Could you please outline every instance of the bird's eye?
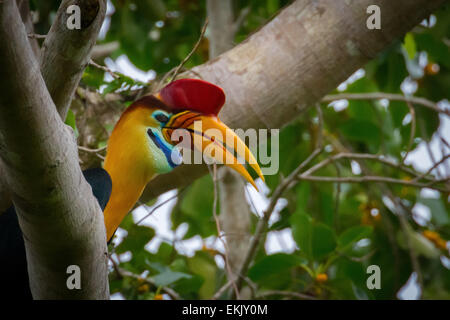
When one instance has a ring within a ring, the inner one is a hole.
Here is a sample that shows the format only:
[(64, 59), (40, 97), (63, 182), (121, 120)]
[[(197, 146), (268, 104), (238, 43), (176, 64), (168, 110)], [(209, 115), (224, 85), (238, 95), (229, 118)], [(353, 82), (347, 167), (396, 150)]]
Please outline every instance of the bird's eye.
[(169, 120), (168, 116), (162, 113), (156, 113), (154, 116), (155, 119), (161, 123), (167, 123)]

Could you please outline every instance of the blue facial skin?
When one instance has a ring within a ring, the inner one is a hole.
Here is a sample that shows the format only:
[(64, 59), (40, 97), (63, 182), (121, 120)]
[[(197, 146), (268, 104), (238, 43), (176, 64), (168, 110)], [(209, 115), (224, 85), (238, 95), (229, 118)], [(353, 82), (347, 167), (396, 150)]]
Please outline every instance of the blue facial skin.
[(171, 115), (167, 113), (160, 111), (155, 111), (152, 115), (153, 118), (161, 124), (161, 127), (156, 130), (153, 128), (148, 128), (147, 133), (153, 142), (163, 153), (169, 165), (172, 169), (179, 165), (182, 161), (176, 161), (179, 163), (174, 163), (172, 159), (172, 154), (175, 152), (176, 159), (181, 159), (181, 155), (180, 155), (178, 150), (171, 144), (166, 141), (162, 136), (162, 132), (161, 130), (164, 125), (168, 122)]

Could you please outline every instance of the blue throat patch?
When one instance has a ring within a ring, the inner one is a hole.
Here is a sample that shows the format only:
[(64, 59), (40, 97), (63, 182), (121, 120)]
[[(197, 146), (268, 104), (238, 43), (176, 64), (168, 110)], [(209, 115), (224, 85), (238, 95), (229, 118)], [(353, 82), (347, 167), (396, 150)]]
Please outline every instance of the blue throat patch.
[(176, 168), (174, 167), (179, 166), (173, 162), (171, 156), (173, 148), (169, 148), (157, 135), (156, 136), (150, 127), (147, 131), (147, 133), (154, 143), (164, 154), (171, 168)]

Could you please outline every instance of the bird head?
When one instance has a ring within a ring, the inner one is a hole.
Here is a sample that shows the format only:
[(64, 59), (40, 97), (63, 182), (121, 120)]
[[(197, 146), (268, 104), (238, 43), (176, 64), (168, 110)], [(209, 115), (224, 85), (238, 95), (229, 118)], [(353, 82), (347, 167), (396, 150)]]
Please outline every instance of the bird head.
[[(136, 101), (123, 112), (109, 139), (104, 167), (111, 177), (112, 183), (112, 191), (110, 200), (105, 210), (105, 222), (109, 239), (112, 234), (128, 211), (132, 208), (141, 195), (146, 184), (157, 175), (169, 172), (181, 162), (180, 146), (205, 153), (216, 161), (234, 169), (256, 188), (253, 179), (242, 163), (242, 158), (254, 169), (258, 176), (264, 180), (261, 170), (251, 152), (240, 138), (218, 118), (218, 114), (225, 102), (225, 94), (221, 88), (206, 81), (195, 79), (181, 79), (170, 83), (156, 94), (146, 95)], [(182, 137), (188, 137), (189, 144), (173, 137), (176, 130), (181, 130), (187, 134)]]
[[(169, 172), (181, 162), (181, 156), (178, 149), (181, 145), (203, 153), (207, 151), (207, 155), (219, 163), (223, 163), (237, 171), (249, 182), (255, 187), (253, 179), (238, 158), (246, 160), (259, 176), (264, 179), (260, 168), (251, 152), (240, 138), (218, 118), (218, 114), (225, 102), (225, 94), (221, 88), (203, 80), (193, 79), (181, 79), (171, 83), (155, 94), (145, 96), (136, 101), (123, 113), (110, 138), (105, 166), (110, 168), (111, 157), (121, 156), (122, 160), (114, 162), (130, 162), (141, 171), (141, 175), (144, 180), (149, 180), (155, 175)], [(174, 136), (175, 130), (183, 130), (188, 136), (189, 142), (180, 143), (179, 135)]]

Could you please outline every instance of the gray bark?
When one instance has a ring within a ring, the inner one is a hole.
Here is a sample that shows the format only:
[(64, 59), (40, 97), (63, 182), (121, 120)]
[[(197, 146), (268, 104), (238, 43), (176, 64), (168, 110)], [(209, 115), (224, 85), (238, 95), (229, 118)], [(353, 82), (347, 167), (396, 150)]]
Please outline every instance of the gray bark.
[[(16, 2), (23, 22), (25, 26), (27, 34), (34, 34), (34, 29), (32, 21), (31, 16), (29, 5), (29, 1), (23, 0), (17, 0)], [(1, 160), (0, 161), (0, 214), (10, 207), (11, 201), (7, 187), (3, 177), (2, 170), (3, 172)], [(32, 49), (35, 56), (38, 57), (40, 50), (37, 40), (32, 38), (29, 38), (30, 45)]]
[[(41, 72), (51, 96), (62, 119), (65, 119), (71, 100), (85, 68), (87, 66), (91, 56), (91, 51), (96, 42), (97, 37), (106, 13), (106, 0), (64, 0), (60, 6), (56, 15), (56, 18), (52, 25), (42, 46), (41, 53)], [(81, 13), (81, 29), (70, 30), (66, 25), (69, 15), (66, 11), (70, 5), (79, 5)]]
[[(83, 177), (79, 166), (76, 144), (71, 130), (62, 122), (46, 86), (28, 39), (25, 27), (21, 20), (15, 1), (2, 1), (0, 5), (0, 38), (2, 42), (0, 49), (0, 83), (3, 91), (0, 97), (0, 157), (3, 163), (4, 177), (19, 218), (19, 222), (24, 235), (31, 289), (34, 298), (41, 299), (81, 298), (86, 299), (105, 299), (109, 297), (107, 274), (106, 237), (102, 214), (89, 186)], [(68, 277), (67, 268), (75, 264), (81, 268), (81, 290), (68, 290), (66, 283)], [(60, 69), (54, 73), (62, 73)]]
[[(5, 182), (3, 178), (0, 182), (0, 214), (10, 207), (11, 206), (11, 202), (8, 189)], [(0, 177), (4, 177), (4, 170), (0, 161)]]
[[(28, 0), (17, 0), (17, 5), (27, 32), (27, 34), (34, 34), (34, 28), (33, 24)], [(39, 55), (40, 50), (39, 45), (37, 41), (37, 39), (32, 38), (28, 38), (33, 51), (36, 57), (40, 56)]]
[(209, 30), (209, 55), (210, 59), (214, 58), (233, 47), (233, 42), (235, 34), (232, 0), (207, 0), (207, 14), (209, 22), (208, 28)]
[[(29, 38), (29, 41), (35, 55), (41, 63), (41, 71), (47, 87), (62, 119), (65, 119), (74, 92), (89, 61), (92, 48), (95, 45), (97, 37), (106, 13), (106, 0), (94, 0), (84, 1), (66, 0), (61, 3), (54, 22), (48, 34), (41, 50), (36, 39)], [(69, 30), (66, 26), (68, 15), (66, 11), (68, 6), (73, 4), (80, 5), (81, 15), (81, 24), (82, 28), (79, 30)], [(34, 32), (28, 5), (28, 1), (22, 0), (17, 0), (17, 4), (23, 21), (25, 25), (27, 34), (33, 34)], [(6, 184), (0, 175), (0, 211), (11, 202), (8, 196)]]

